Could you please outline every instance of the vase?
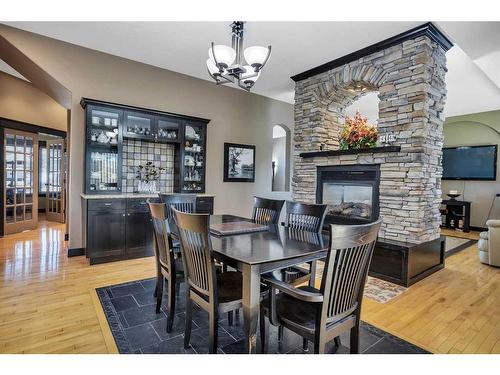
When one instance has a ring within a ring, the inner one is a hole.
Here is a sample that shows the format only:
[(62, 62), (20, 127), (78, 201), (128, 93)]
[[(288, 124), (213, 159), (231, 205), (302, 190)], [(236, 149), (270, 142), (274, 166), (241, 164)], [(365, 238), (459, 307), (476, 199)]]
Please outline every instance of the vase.
[(138, 188), (138, 192), (149, 193), (155, 193), (156, 191), (156, 181), (139, 181)]

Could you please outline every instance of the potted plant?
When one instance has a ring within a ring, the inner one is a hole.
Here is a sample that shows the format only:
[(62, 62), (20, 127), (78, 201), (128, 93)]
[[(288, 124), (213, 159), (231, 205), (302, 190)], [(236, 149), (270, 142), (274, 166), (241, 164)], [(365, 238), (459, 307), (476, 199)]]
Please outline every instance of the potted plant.
[(151, 161), (147, 161), (145, 165), (139, 165), (137, 169), (137, 174), (136, 179), (139, 179), (138, 190), (140, 192), (145, 192), (154, 193), (157, 191), (156, 182), (159, 179), (162, 172), (166, 169), (162, 167), (156, 167)]
[(378, 131), (375, 125), (368, 123), (368, 118), (362, 117), (358, 111), (353, 118), (346, 116), (345, 125), (340, 136), (340, 150), (368, 148), (375, 147), (378, 136)]

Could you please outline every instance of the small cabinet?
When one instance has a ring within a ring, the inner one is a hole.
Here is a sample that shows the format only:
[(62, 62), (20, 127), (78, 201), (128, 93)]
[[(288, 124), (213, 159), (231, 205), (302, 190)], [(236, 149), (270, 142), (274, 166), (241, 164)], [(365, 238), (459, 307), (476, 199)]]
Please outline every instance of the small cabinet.
[(124, 117), (124, 136), (129, 138), (133, 138), (154, 140), (155, 136), (155, 120), (154, 116), (147, 114), (139, 112), (134, 112), (126, 111)]
[(126, 253), (130, 255), (136, 254), (143, 256), (153, 255), (153, 226), (146, 200), (132, 200), (132, 199), (127, 202), (126, 224)]
[(86, 254), (92, 264), (149, 256), (154, 255), (153, 240), (154, 242), (153, 226), (146, 199), (91, 199), (87, 201), (87, 207)]
[(90, 201), (88, 206), (87, 221), (87, 256), (91, 259), (91, 264), (95, 263), (99, 258), (110, 257), (117, 257), (124, 254), (125, 246), (125, 229), (126, 217), (123, 203), (120, 199), (115, 202), (111, 202), (104, 200), (101, 202)]
[(182, 126), (182, 122), (177, 118), (170, 117), (164, 116), (158, 116), (156, 120), (155, 140), (159, 142), (174, 142), (180, 140), (180, 134)]
[(86, 122), (87, 126), (86, 145), (86, 182), (85, 191), (88, 193), (101, 193), (120, 192), (121, 188), (122, 135), (121, 126), (123, 118), (123, 112), (116, 109), (93, 105), (89, 105), (86, 109)]
[(186, 193), (201, 193), (205, 191), (205, 164), (206, 132), (206, 128), (205, 124), (192, 121), (186, 121), (184, 129), (184, 137), (181, 149), (182, 153), (181, 164), (182, 168), (181, 179), (181, 192)]

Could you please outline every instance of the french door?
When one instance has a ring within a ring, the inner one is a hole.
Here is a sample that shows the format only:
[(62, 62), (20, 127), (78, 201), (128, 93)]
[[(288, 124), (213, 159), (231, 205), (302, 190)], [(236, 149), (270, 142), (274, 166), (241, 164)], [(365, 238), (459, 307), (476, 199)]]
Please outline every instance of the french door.
[(36, 228), (38, 223), (38, 136), (34, 133), (30, 133), (12, 129), (4, 128), (4, 159), (5, 163), (4, 168), (4, 234), (10, 234)]
[(46, 219), (49, 221), (54, 221), (64, 223), (65, 219), (64, 214), (65, 214), (64, 209), (65, 206), (64, 201), (65, 162), (64, 143), (64, 139), (58, 139), (56, 140), (47, 140), (46, 144), (47, 150), (47, 181), (46, 204)]

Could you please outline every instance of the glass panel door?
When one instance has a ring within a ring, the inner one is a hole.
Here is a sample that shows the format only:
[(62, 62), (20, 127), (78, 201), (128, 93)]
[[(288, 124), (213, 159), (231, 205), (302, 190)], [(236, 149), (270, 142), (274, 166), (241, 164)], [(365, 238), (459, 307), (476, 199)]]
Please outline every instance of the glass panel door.
[(179, 120), (176, 120), (165, 117), (159, 117), (157, 123), (156, 139), (160, 141), (175, 141), (179, 139)]
[(4, 177), (5, 181), (4, 190), (4, 234), (10, 234), (36, 228), (38, 221), (38, 172), (36, 167), (38, 163), (38, 138), (36, 134), (9, 129), (4, 129), (4, 158), (5, 162), (4, 171)]
[[(89, 106), (87, 117), (88, 136), (87, 143), (87, 184), (86, 192), (118, 192), (121, 188), (121, 183), (120, 179), (121, 167), (119, 164), (121, 143), (121, 133), (120, 128), (122, 116), (122, 112), (102, 107)], [(53, 186), (59, 186), (59, 182), (54, 181)], [(60, 174), (54, 173), (60, 178)]]
[(204, 192), (204, 183), (205, 163), (204, 158), (205, 136), (205, 127), (201, 125), (196, 125), (192, 123), (187, 123), (185, 126), (183, 153), (183, 176), (181, 188), (185, 192)]
[(123, 136), (125, 137), (138, 138), (154, 138), (153, 121), (153, 117), (143, 114), (132, 112), (125, 112), (125, 128)]
[(65, 166), (64, 139), (59, 139), (55, 140), (47, 140), (47, 181), (46, 204), (46, 214), (47, 220), (64, 223), (64, 188)]

